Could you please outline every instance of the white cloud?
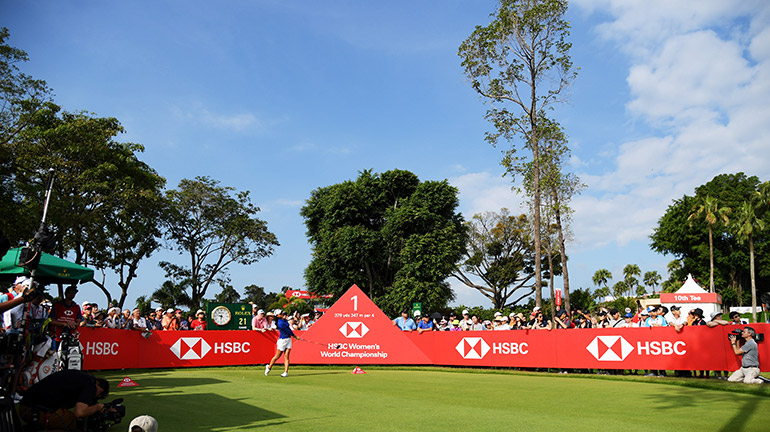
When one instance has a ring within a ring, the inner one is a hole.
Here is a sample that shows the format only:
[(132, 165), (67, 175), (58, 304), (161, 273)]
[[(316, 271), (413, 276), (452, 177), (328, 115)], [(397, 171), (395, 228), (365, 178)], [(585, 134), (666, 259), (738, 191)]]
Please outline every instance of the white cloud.
[(249, 112), (235, 113), (220, 113), (212, 112), (200, 103), (194, 103), (184, 108), (174, 107), (173, 112), (176, 117), (189, 121), (205, 125), (214, 128), (227, 130), (235, 132), (242, 132), (250, 130), (261, 129), (268, 125), (268, 122), (254, 114)]
[(466, 174), (448, 179), (451, 184), (458, 188), (460, 193), (460, 210), (468, 220), (475, 214), (487, 211), (498, 211), (502, 208), (507, 208), (513, 213), (526, 211), (522, 206), (523, 200), (516, 192), (511, 189), (512, 185), (510, 177), (504, 177), (499, 173), (480, 172)]
[[(672, 200), (693, 192), (695, 187), (722, 173), (746, 172), (766, 180), (770, 177), (770, 109), (767, 101), (770, 97), (770, 2), (720, 1), (672, 2), (664, 0), (576, 0), (577, 4), (588, 11), (609, 14), (609, 19), (597, 26), (600, 36), (617, 43), (630, 62), (627, 79), (631, 97), (626, 106), (628, 114), (651, 129), (647, 136), (617, 144), (617, 153), (613, 155), (614, 169), (601, 175), (579, 174), (589, 187), (585, 194), (574, 199), (574, 229), (580, 248), (596, 248), (613, 242), (622, 246), (634, 241), (645, 241)], [(580, 168), (590, 173), (591, 165)]]

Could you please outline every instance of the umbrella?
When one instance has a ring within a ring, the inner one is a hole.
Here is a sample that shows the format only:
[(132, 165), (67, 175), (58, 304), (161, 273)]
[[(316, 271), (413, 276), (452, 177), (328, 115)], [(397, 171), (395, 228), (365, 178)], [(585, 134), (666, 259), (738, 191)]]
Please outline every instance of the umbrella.
[[(85, 267), (54, 256), (43, 252), (36, 273), (35, 280), (42, 284), (61, 283), (75, 283), (78, 281), (84, 282), (93, 280), (94, 270)], [(23, 267), (18, 267), (18, 261), (21, 248), (15, 248), (9, 250), (5, 256), (0, 261), (0, 278), (9, 279), (19, 276), (25, 275), (30, 276), (29, 270)]]
[(436, 312), (435, 312), (431, 314), (430, 317), (433, 320), (437, 320), (437, 321), (442, 319), (442, 315), (440, 313)]

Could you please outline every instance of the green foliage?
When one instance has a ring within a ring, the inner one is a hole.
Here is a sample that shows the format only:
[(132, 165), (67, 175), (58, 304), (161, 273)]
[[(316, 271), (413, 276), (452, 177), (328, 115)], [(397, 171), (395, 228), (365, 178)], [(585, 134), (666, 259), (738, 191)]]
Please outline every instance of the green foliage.
[[(493, 308), (511, 307), (534, 292), (534, 285), (531, 281), (534, 277), (534, 254), (532, 241), (530, 236), (531, 228), (526, 215), (514, 216), (510, 215), (507, 209), (503, 208), (499, 213), (489, 212), (474, 215), (465, 225), (468, 231), (468, 240), (466, 246), (465, 258), (454, 274), (456, 278), (466, 285), (477, 290), (493, 302)], [(471, 279), (466, 273), (481, 279), (483, 285)], [(514, 295), (518, 296), (511, 300)]]
[(592, 311), (596, 309), (595, 293), (594, 295), (587, 289), (579, 289), (571, 292), (570, 296), (571, 306), (570, 304), (572, 310)]
[(333, 294), (336, 299), (354, 283), (362, 289), (389, 315), (410, 307), (412, 302), (421, 302), (428, 310), (442, 309), (454, 296), (445, 280), (452, 272), (464, 249), (465, 235), (462, 216), (455, 212), (458, 204), (457, 190), (445, 181), (431, 181), (421, 182), (411, 171), (393, 170), (378, 174), (363, 170), (355, 181), (350, 181), (314, 190), (301, 212), (307, 228), (307, 234), (313, 248), (313, 258), (304, 274), (310, 291)]
[(241, 298), (239, 293), (234, 289), (232, 285), (227, 284), (223, 287), (221, 292), (215, 295), (214, 301), (221, 303), (241, 303)]
[[(687, 195), (674, 201), (660, 219), (651, 237), (651, 248), (657, 252), (673, 255), (678, 263), (673, 267), (669, 267), (669, 282), (666, 289), (672, 289), (680, 287), (687, 274), (691, 274), (698, 279), (705, 280), (710, 271), (709, 259), (709, 226), (705, 219), (705, 214), (701, 217), (689, 219), (691, 214), (698, 208), (698, 197), (719, 197), (719, 208), (739, 209), (744, 201), (751, 201), (760, 189), (760, 180), (756, 177), (747, 177), (744, 173), (718, 175), (709, 182), (696, 188), (695, 198)], [(722, 292), (729, 287), (740, 293), (750, 286), (750, 260), (748, 247), (740, 244), (735, 234), (722, 223), (714, 223), (713, 227), (714, 284), (717, 292)], [(770, 285), (770, 238), (766, 230), (754, 238), (757, 274), (757, 287), (765, 292)], [(760, 220), (767, 226), (770, 222), (770, 213), (761, 213)], [(735, 298), (740, 299), (742, 294)], [(726, 302), (726, 306), (732, 305)]]
[(172, 307), (184, 307), (189, 308), (198, 307), (198, 304), (193, 304), (187, 291), (189, 287), (189, 281), (183, 281), (176, 283), (170, 280), (167, 280), (162, 284), (160, 288), (153, 292), (149, 300), (156, 302), (165, 308)]
[(169, 208), (166, 236), (180, 253), (189, 253), (191, 261), (191, 267), (182, 266), (165, 261), (160, 263), (168, 277), (176, 281), (189, 281), (191, 308), (198, 307), (211, 283), (216, 282), (222, 285), (227, 284), (227, 267), (231, 264), (249, 265), (272, 254), (274, 247), (279, 245), (275, 235), (267, 230), (267, 224), (255, 216), (259, 209), (251, 203), (248, 191), (236, 192), (233, 188), (219, 186), (217, 181), (207, 177), (196, 177), (195, 180), (183, 179), (177, 188), (166, 192)]
[(263, 287), (252, 284), (244, 287), (244, 295), (242, 301), (248, 303), (253, 303), (259, 307), (257, 308), (266, 309), (268, 305), (267, 301), (268, 295), (265, 291)]
[(151, 298), (147, 298), (146, 296), (139, 296), (136, 300), (136, 308), (140, 309), (142, 316), (152, 311), (153, 309), (151, 305)]

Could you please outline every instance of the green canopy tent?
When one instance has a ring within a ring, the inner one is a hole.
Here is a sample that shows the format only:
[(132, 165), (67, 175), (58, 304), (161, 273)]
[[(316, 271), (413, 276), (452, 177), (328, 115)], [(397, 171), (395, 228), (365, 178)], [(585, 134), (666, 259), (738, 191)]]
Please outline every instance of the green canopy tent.
[[(88, 268), (51, 255), (43, 252), (35, 276), (35, 280), (41, 284), (70, 284), (79, 282), (85, 282), (93, 280), (94, 270)], [(19, 255), (22, 248), (15, 248), (9, 250), (5, 256), (0, 261), (0, 278), (5, 279), (12, 279), (18, 276), (26, 275), (30, 276), (30, 271), (23, 267), (18, 266)]]

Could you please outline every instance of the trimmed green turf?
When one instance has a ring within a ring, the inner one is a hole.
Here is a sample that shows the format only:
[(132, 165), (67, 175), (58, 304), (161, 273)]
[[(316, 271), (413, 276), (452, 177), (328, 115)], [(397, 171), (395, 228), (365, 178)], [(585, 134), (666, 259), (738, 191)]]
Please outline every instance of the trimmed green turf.
[[(770, 402), (764, 387), (751, 389), (747, 385), (718, 382), (697, 385), (714, 388), (695, 388), (680, 384), (687, 381), (670, 379), (593, 379), (581, 376), (461, 370), (434, 368), (404, 368), (364, 367), (365, 375), (350, 375), (351, 367), (293, 367), (289, 378), (281, 378), (278, 366), (267, 378), (262, 367), (115, 371), (98, 374), (109, 379), (113, 386), (110, 398), (123, 397), (128, 410), (125, 422), (111, 430), (125, 430), (133, 416), (149, 414), (158, 419), (161, 431), (249, 431), (253, 430), (374, 431), (412, 430), (431, 431), (469, 430), (474, 431), (510, 430), (535, 431), (560, 429), (570, 431), (621, 430), (722, 430), (767, 431)], [(113, 387), (126, 375), (141, 386), (117, 389)], [(725, 391), (720, 389), (745, 389), (753, 394)]]

